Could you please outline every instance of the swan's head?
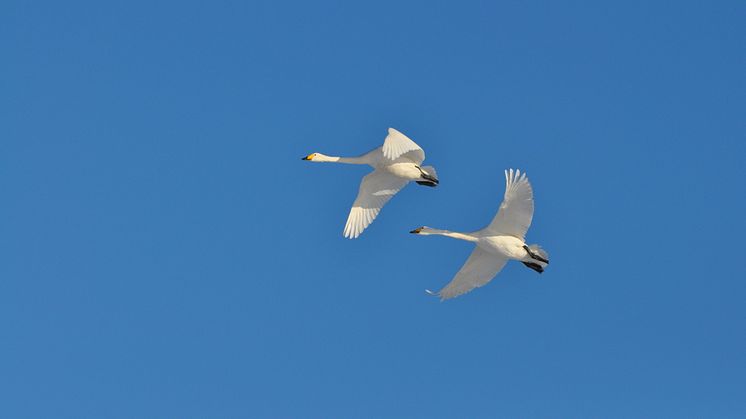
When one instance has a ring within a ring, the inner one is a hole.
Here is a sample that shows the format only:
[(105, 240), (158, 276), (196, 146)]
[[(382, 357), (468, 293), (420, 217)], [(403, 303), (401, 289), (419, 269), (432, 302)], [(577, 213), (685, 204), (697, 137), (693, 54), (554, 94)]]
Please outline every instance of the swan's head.
[(425, 226), (421, 226), (409, 232), (412, 234), (416, 234), (425, 235), (433, 234), (433, 229), (430, 228)]
[(316, 162), (325, 162), (334, 161), (330, 157), (320, 153), (315, 152), (308, 155), (304, 157), (302, 157), (302, 160), (304, 160)]

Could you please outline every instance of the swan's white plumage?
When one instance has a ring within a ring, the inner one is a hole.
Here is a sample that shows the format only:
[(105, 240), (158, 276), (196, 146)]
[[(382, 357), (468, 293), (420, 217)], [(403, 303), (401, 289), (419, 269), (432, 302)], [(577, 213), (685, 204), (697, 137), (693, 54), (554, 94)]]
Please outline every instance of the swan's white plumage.
[(406, 185), (408, 181), (381, 170), (375, 170), (364, 177), (360, 185), (359, 192), (350, 212), (344, 230), (344, 237), (351, 238), (357, 238), (372, 222), (377, 216), (384, 205), (402, 188)]
[(395, 160), (406, 154), (408, 158), (419, 164), (425, 159), (425, 153), (417, 144), (402, 133), (393, 128), (388, 128), (388, 134), (384, 142), (382, 149), (383, 156), (390, 160)]
[(520, 170), (516, 170), (511, 169), (505, 171), (506, 183), (506, 189), (502, 203), (498, 212), (490, 224), (483, 230), (488, 233), (496, 233), (504, 235), (510, 235), (524, 240), (527, 231), (531, 224), (534, 210), (533, 192), (525, 173), (521, 173)]
[(524, 237), (531, 223), (534, 209), (532, 188), (526, 176), (519, 171), (511, 169), (505, 172), (506, 180), (506, 190), (502, 204), (492, 222), (484, 229), (470, 233), (462, 233), (423, 227), (415, 229), (412, 233), (427, 235), (441, 235), (471, 242), (477, 245), (469, 258), (452, 280), (437, 293), (428, 292), (444, 300), (458, 296), (490, 282), (500, 271), (509, 260), (516, 260), (526, 263), (540, 272), (548, 265), (549, 254), (537, 244), (526, 245)]
[(330, 162), (367, 165), (373, 167), (374, 171), (364, 177), (360, 185), (358, 194), (350, 212), (342, 234), (348, 238), (357, 238), (373, 221), (387, 202), (411, 180), (429, 186), (436, 186), (439, 182), (434, 168), (430, 166), (420, 167), (425, 157), (424, 151), (413, 141), (397, 130), (389, 127), (388, 133), (383, 145), (357, 157), (344, 157), (328, 156), (321, 153), (311, 153), (301, 159), (316, 162)]
[(490, 253), (477, 246), (465, 263), (449, 284), (448, 284), (436, 294), (443, 300), (456, 297), (470, 291), (475, 288), (485, 285), (504, 267), (508, 259), (504, 257)]

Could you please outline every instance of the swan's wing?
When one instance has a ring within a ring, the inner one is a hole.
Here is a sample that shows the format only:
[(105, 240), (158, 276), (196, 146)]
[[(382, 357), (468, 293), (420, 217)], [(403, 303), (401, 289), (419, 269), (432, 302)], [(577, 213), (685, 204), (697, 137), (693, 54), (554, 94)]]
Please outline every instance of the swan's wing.
[(419, 164), (425, 159), (425, 154), (421, 147), (402, 133), (393, 128), (388, 128), (388, 135), (385, 140), (382, 149), (383, 156), (390, 160), (395, 160), (400, 157), (403, 156), (407, 157)]
[(361, 183), (358, 195), (349, 214), (344, 230), (344, 236), (348, 238), (356, 238), (369, 226), (379, 213), (382, 207), (402, 188), (406, 185), (408, 181), (395, 176), (387, 172), (376, 170), (364, 177)]
[(488, 232), (514, 236), (523, 240), (532, 220), (534, 209), (533, 195), (531, 186), (525, 174), (517, 170), (510, 169), (505, 171), (506, 181), (506, 189), (503, 201), (497, 214), (490, 224), (485, 230)]
[(451, 282), (436, 294), (443, 300), (453, 298), (470, 291), (475, 288), (480, 287), (488, 283), (503, 268), (508, 260), (502, 256), (489, 253), (477, 246), (466, 262)]

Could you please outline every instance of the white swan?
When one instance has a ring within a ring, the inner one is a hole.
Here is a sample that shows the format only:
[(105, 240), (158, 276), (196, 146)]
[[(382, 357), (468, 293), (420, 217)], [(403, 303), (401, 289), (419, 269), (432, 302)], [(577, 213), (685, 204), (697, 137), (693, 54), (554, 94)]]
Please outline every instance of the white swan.
[(476, 243), (476, 247), (464, 265), (449, 284), (437, 293), (426, 290), (430, 294), (438, 296), (443, 300), (455, 297), (487, 284), (504, 266), (509, 259), (517, 260), (541, 274), (549, 262), (549, 255), (537, 245), (526, 245), (524, 238), (531, 223), (534, 209), (532, 189), (526, 175), (517, 170), (505, 170), (506, 182), (506, 189), (503, 201), (496, 216), (486, 228), (472, 233), (461, 233), (422, 227), (415, 229), (410, 233), (425, 235), (442, 235)]
[(359, 157), (333, 157), (318, 153), (313, 153), (301, 159), (316, 162), (333, 162), (353, 164), (366, 164), (372, 166), (375, 170), (364, 177), (344, 228), (344, 236), (351, 239), (356, 238), (371, 224), (385, 204), (410, 181), (415, 181), (419, 184), (434, 187), (439, 183), (435, 169), (430, 166), (420, 166), (425, 158), (425, 152), (413, 141), (397, 130), (389, 128), (383, 145)]

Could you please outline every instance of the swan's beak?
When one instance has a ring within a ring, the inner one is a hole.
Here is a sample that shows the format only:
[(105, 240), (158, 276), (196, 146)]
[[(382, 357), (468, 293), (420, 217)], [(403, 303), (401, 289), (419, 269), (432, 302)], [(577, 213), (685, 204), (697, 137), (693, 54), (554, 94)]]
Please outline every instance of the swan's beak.
[(313, 160), (313, 158), (315, 155), (315, 153), (311, 153), (313, 154), (310, 154), (304, 157), (302, 157), (302, 160)]
[(420, 227), (415, 229), (409, 232), (412, 234), (418, 234), (422, 231), (424, 227)]

